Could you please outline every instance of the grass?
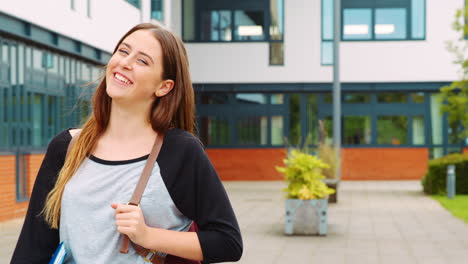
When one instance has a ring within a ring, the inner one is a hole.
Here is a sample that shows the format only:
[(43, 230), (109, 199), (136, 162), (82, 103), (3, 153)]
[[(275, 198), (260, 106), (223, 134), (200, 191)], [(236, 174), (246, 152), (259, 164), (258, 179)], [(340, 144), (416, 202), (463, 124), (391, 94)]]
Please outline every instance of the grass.
[(455, 216), (461, 219), (467, 223), (468, 223), (468, 195), (456, 195), (454, 199), (448, 199), (447, 196), (436, 195), (432, 195), (433, 198), (439, 201), (442, 205), (444, 207), (448, 210)]

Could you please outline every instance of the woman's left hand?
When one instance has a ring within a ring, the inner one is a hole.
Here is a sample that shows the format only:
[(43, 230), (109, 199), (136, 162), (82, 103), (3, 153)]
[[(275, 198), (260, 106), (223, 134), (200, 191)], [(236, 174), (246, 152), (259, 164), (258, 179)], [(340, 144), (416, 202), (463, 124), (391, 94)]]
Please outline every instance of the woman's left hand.
[(128, 236), (132, 242), (140, 245), (144, 244), (145, 238), (147, 231), (148, 227), (145, 223), (143, 214), (141, 208), (138, 206), (129, 205), (112, 203), (111, 206), (115, 211), (115, 216), (117, 229), (120, 233)]

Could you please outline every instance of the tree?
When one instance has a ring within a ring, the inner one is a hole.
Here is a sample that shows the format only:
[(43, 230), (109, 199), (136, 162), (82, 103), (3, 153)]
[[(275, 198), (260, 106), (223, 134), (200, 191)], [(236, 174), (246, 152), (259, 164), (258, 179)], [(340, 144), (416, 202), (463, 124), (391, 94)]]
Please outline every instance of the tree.
[(458, 37), (456, 41), (447, 41), (447, 50), (455, 56), (453, 63), (460, 67), (459, 71), (460, 79), (451, 83), (451, 84), (440, 88), (442, 104), (440, 110), (442, 114), (447, 113), (449, 126), (452, 131), (450, 141), (453, 142), (462, 142), (468, 135), (468, 39), (467, 41), (468, 35), (468, 0), (465, 0), (465, 7), (457, 10), (455, 15), (455, 19), (451, 27), (458, 33)]

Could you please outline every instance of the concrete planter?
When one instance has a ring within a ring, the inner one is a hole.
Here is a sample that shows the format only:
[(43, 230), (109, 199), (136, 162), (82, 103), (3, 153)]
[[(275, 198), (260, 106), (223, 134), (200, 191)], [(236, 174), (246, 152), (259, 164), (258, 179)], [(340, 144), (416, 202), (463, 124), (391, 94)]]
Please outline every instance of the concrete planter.
[(328, 202), (331, 203), (337, 203), (338, 193), (338, 189), (340, 181), (339, 179), (324, 179), (323, 181), (327, 186), (328, 187), (336, 191), (334, 192), (336, 193), (329, 195)]
[(311, 200), (287, 199), (286, 202), (285, 229), (285, 234), (290, 235), (318, 235), (325, 236), (327, 233), (327, 222), (328, 198)]

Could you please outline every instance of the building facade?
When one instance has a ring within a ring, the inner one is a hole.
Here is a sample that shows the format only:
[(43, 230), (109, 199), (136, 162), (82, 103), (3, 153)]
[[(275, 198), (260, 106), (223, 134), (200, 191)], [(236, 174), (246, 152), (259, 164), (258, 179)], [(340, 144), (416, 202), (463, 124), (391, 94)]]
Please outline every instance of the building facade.
[[(323, 119), (330, 142), (332, 135), (332, 84), (333, 0), (257, 0), (253, 1), (203, 0), (173, 1), (173, 5), (180, 5), (182, 12), (172, 18), (181, 24), (173, 24), (187, 42), (197, 97), (199, 133), (223, 178), (239, 180), (282, 179), (273, 167), (282, 162), (285, 144), (300, 145), (306, 142), (313, 148), (317, 146), (319, 135), (318, 122)], [(459, 78), (457, 66), (453, 64), (454, 57), (446, 50), (446, 41), (460, 37), (451, 29), (456, 10), (464, 7), (465, 0), (445, 2), (430, 0), (352, 0), (342, 1), (341, 10), (340, 78), (342, 83), (342, 179), (420, 179), (426, 171), (428, 159), (460, 150), (462, 142), (456, 142), (448, 126), (446, 117), (440, 114), (439, 88)]]
[[(223, 180), (281, 180), (273, 166), (281, 164), (287, 145), (308, 144), (312, 149), (317, 146), (319, 137), (318, 122), (323, 120), (330, 143), (332, 134), (333, 0), (46, 0), (38, 1), (16, 0), (0, 6), (0, 193), (0, 221), (24, 215), (31, 190), (48, 142), (63, 128), (80, 126), (90, 110), (89, 100), (94, 87), (120, 36), (137, 23), (151, 21), (167, 25), (185, 41), (189, 56), (197, 103), (198, 134), (206, 146), (207, 152)], [(462, 143), (454, 141), (445, 116), (440, 114), (439, 88), (459, 78), (452, 56), (446, 49), (446, 41), (459, 37), (451, 29), (456, 10), (464, 6), (464, 0), (445, 1), (429, 0), (342, 0), (341, 12), (342, 28), (340, 50), (342, 93), (342, 179), (419, 179), (424, 175), (428, 160), (460, 149)]]

